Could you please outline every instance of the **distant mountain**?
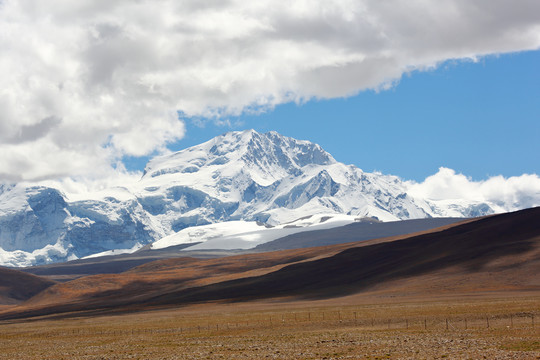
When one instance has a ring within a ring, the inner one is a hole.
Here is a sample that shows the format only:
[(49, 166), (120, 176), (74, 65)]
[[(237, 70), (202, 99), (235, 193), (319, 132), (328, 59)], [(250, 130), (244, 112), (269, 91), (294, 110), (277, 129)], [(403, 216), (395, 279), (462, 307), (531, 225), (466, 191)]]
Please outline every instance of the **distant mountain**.
[(252, 220), (276, 224), (290, 221), (315, 213), (338, 213), (359, 216), (375, 216), (382, 220), (395, 220), (429, 216), (433, 213), (423, 201), (417, 202), (406, 194), (404, 186), (397, 177), (366, 173), (354, 166), (347, 166), (338, 162), (318, 145), (282, 136), (275, 132), (263, 134), (251, 131), (227, 133), (201, 145), (181, 151), (173, 155), (154, 159), (147, 166), (142, 181), (146, 186), (140, 195), (144, 208), (162, 218), (169, 210), (183, 213), (172, 222), (172, 228), (176, 231), (189, 226), (227, 220)]
[(80, 258), (95, 254), (115, 254), (134, 251), (143, 246), (190, 227), (235, 220), (261, 223), (270, 226), (282, 224), (312, 215), (329, 215), (342, 214), (350, 216), (349, 223), (358, 218), (373, 217), (383, 221), (432, 217), (472, 217), (521, 208), (518, 200), (510, 204), (502, 203), (473, 202), (459, 199), (434, 201), (411, 196), (407, 191), (407, 184), (395, 176), (364, 172), (355, 166), (339, 163), (319, 145), (286, 137), (274, 132), (261, 134), (251, 130), (224, 134), (202, 144), (165, 156), (155, 158), (149, 162), (139, 182), (82, 196), (73, 197), (56, 188), (18, 184), (0, 185), (0, 264), (11, 266), (24, 266), (57, 262)]

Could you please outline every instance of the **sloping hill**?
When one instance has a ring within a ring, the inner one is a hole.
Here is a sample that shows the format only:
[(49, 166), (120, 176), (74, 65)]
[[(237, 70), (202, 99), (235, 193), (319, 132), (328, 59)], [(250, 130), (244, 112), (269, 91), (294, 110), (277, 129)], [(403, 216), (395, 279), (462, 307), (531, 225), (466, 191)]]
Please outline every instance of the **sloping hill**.
[(403, 291), (400, 281), (407, 281), (408, 291), (427, 294), (435, 289), (444, 292), (457, 292), (516, 290), (540, 290), (540, 207), (513, 213), (493, 216), (453, 227), (446, 230), (389, 242), (352, 247), (329, 257), (291, 265), (263, 276), (242, 279), (165, 294), (152, 300), (157, 303), (183, 303), (224, 299), (247, 300), (257, 298), (288, 296), (307, 298), (336, 297), (376, 289), (392, 290), (393, 286)]
[(376, 222), (366, 220), (362, 222), (325, 230), (307, 231), (284, 237), (258, 246), (254, 249), (246, 250), (183, 250), (193, 244), (183, 244), (160, 249), (142, 249), (132, 254), (124, 254), (112, 256), (105, 256), (30, 267), (20, 269), (21, 271), (48, 278), (55, 281), (63, 282), (90, 275), (105, 274), (115, 274), (127, 271), (135, 267), (146, 263), (163, 259), (183, 257), (193, 257), (203, 259), (270, 251), (332, 245), (357, 241), (409, 234), (428, 230), (466, 220), (462, 218), (429, 218), (425, 219), (406, 220), (394, 222)]
[(122, 274), (92, 276), (53, 286), (32, 299), (15, 311), (1, 314), (0, 318), (5, 318), (97, 309), (114, 311), (215, 301), (246, 301), (268, 298), (313, 299), (338, 297), (353, 294), (367, 295), (377, 293), (400, 295), (409, 294), (421, 295), (470, 293), (490, 291), (540, 291), (540, 207), (517, 212), (487, 217), (407, 237), (389, 238), (323, 247), (228, 257), (208, 260), (188, 259), (170, 259), (146, 264)]
[(10, 305), (19, 303), (28, 299), (49, 287), (55, 284), (55, 282), (16, 270), (0, 267), (0, 305)]

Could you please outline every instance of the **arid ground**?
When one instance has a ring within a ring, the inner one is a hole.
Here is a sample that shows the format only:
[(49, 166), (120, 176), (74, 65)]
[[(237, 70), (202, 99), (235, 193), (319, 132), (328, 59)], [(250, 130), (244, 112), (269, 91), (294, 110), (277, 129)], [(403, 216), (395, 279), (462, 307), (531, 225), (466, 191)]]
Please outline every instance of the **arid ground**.
[(507, 294), (487, 294), (467, 297), (423, 299), (415, 298), (366, 298), (352, 296), (336, 300), (301, 302), (280, 301), (239, 304), (216, 304), (194, 305), (184, 308), (147, 311), (137, 313), (75, 317), (8, 322), (0, 324), (0, 358), (5, 359), (445, 359), (540, 359), (540, 296), (516, 292), (512, 297)]

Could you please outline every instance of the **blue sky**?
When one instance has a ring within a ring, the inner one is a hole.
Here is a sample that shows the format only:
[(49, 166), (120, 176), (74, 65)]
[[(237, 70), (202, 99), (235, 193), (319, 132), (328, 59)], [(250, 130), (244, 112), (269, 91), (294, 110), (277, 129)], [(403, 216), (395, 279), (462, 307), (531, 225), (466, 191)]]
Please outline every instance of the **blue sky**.
[[(204, 142), (224, 132), (232, 130), (254, 129), (260, 132), (274, 130), (284, 135), (316, 142), (341, 162), (355, 165), (366, 171), (377, 171), (419, 181), (437, 172), (440, 166), (451, 168), (479, 181), (494, 175), (515, 176), (525, 173), (540, 173), (540, 51), (524, 52), (484, 57), (475, 62), (468, 60), (445, 62), (434, 70), (413, 72), (406, 75), (391, 89), (378, 92), (364, 91), (355, 96), (328, 100), (313, 100), (303, 104), (288, 103), (262, 114), (227, 118), (230, 125), (218, 125), (210, 119), (205, 121), (186, 119), (186, 136), (168, 147), (175, 151)], [(126, 164), (130, 170), (142, 169), (148, 157), (127, 159)]]

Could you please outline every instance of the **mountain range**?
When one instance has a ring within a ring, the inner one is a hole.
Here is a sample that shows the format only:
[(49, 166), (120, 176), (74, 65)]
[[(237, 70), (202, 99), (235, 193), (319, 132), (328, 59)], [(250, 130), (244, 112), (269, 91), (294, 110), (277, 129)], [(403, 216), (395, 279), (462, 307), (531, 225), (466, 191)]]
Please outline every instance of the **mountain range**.
[[(193, 241), (198, 242), (244, 233), (240, 247), (247, 248), (315, 226), (328, 228), (354, 222), (367, 217), (380, 221), (438, 217), (472, 217), (514, 210), (529, 206), (516, 198), (512, 203), (476, 201), (460, 199), (433, 200), (411, 195), (407, 182), (395, 176), (364, 172), (356, 166), (340, 163), (316, 144), (283, 136), (275, 132), (261, 133), (250, 130), (241, 132), (229, 132), (202, 144), (168, 155), (156, 157), (148, 163), (139, 181), (86, 194), (70, 194), (60, 187), (21, 183), (0, 185), (0, 266), (28, 266), (72, 260), (100, 254), (111, 254), (135, 251), (149, 244), (161, 248)], [(237, 246), (221, 241), (212, 246)], [(260, 240), (248, 242), (255, 237)]]

